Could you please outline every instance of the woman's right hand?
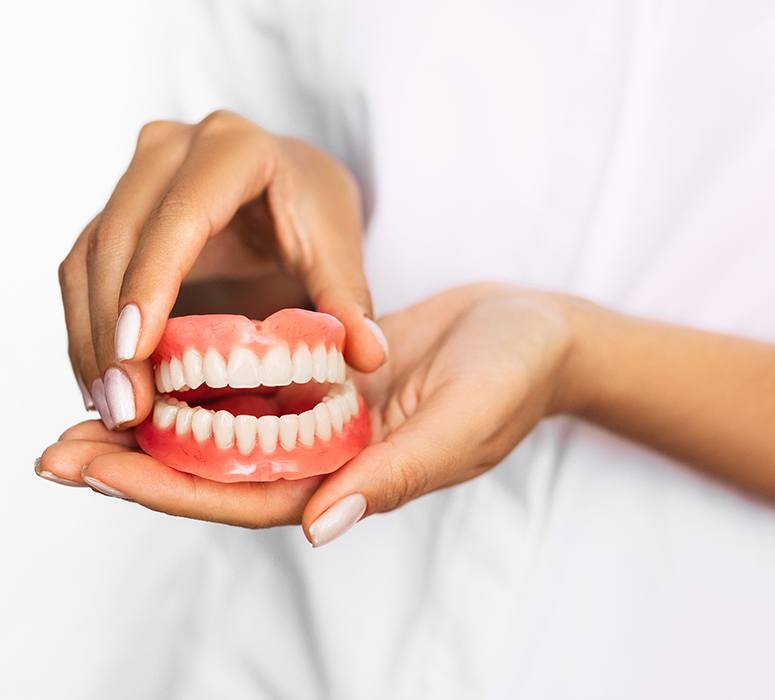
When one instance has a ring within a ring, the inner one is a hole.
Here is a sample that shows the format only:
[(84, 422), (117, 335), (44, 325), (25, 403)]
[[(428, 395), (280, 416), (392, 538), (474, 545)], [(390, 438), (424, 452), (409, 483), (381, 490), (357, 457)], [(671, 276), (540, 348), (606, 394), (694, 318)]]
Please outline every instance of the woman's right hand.
[[(275, 136), (236, 114), (219, 110), (195, 125), (172, 122), (151, 122), (141, 130), (133, 158), (105, 207), (83, 231), (59, 269), (72, 366), (88, 407), (96, 407), (107, 427), (131, 427), (142, 421), (152, 409), (154, 387), (149, 357), (158, 342), (183, 284), (217, 279), (246, 280), (279, 265), (304, 288), (295, 298), (310, 298), (316, 309), (338, 317), (346, 327), (345, 357), (350, 365), (362, 371), (373, 371), (387, 359), (384, 338), (371, 319), (371, 300), (362, 268), (361, 244), (362, 226), (359, 192), (349, 172), (329, 155), (298, 140)], [(267, 292), (247, 284), (243, 298)]]

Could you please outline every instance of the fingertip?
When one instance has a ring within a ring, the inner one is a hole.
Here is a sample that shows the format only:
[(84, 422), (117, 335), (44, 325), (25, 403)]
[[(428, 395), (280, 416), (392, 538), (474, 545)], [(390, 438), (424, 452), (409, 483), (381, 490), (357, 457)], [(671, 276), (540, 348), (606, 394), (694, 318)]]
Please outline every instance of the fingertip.
[(348, 364), (359, 372), (372, 372), (380, 368), (389, 358), (389, 350), (386, 337), (376, 322), (365, 316), (361, 316), (346, 326), (345, 358)]

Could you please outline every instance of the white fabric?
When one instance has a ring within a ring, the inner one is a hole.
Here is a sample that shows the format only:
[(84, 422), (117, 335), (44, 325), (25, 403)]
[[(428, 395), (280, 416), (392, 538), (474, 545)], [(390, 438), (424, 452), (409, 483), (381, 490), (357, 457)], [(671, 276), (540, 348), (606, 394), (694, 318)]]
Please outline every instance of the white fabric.
[[(724, 3), (620, 0), (513, 2), (277, 2), (192, 3), (174, 8), (179, 31), (170, 33), (169, 76), (179, 101), (175, 117), (194, 119), (219, 106), (232, 108), (271, 128), (318, 142), (348, 162), (364, 184), (370, 212), (366, 263), (377, 309), (384, 313), (465, 281), (498, 278), (577, 293), (629, 311), (773, 340), (775, 184), (775, 6), (765, 0)], [(116, 635), (116, 667), (89, 670), (106, 678), (93, 697), (128, 698), (539, 698), (544, 699), (769, 698), (775, 687), (775, 519), (772, 512), (635, 445), (563, 418), (545, 423), (499, 467), (473, 482), (419, 500), (395, 513), (366, 520), (338, 542), (313, 552), (294, 529), (255, 532), (212, 526), (182, 549), (175, 566), (154, 561), (155, 595), (135, 600), (137, 629)], [(147, 644), (147, 625), (156, 630), (157, 643)]]

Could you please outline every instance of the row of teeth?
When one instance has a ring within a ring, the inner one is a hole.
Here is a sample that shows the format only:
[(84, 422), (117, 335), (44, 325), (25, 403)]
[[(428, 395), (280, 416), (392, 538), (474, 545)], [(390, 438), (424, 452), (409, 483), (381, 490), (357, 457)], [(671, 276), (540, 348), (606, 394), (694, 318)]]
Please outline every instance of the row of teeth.
[(330, 440), (333, 432), (339, 434), (348, 423), (360, 411), (356, 390), (350, 381), (333, 387), (323, 399), (311, 409), (300, 414), (268, 415), (257, 418), (247, 415), (235, 415), (225, 410), (215, 412), (202, 407), (193, 408), (173, 397), (157, 397), (153, 414), (153, 425), (160, 430), (174, 428), (177, 437), (184, 437), (191, 433), (197, 442), (202, 443), (212, 438), (219, 449), (229, 449), (235, 445), (241, 454), (248, 455), (258, 445), (265, 454), (272, 454), (279, 443), (284, 450), (294, 450), (298, 444), (312, 446), (316, 438), (325, 441)]
[(181, 358), (174, 357), (159, 364), (155, 369), (155, 381), (157, 390), (162, 393), (198, 388), (203, 384), (213, 388), (229, 387), (236, 388), (253, 388), (261, 386), (277, 387), (295, 383), (306, 383), (310, 381), (340, 383), (345, 381), (345, 363), (342, 353), (332, 346), (328, 350), (321, 344), (311, 350), (306, 344), (300, 344), (291, 355), (287, 346), (280, 345), (272, 347), (260, 358), (251, 350), (241, 347), (234, 348), (226, 360), (216, 349), (208, 349), (203, 355), (193, 348), (186, 349)]

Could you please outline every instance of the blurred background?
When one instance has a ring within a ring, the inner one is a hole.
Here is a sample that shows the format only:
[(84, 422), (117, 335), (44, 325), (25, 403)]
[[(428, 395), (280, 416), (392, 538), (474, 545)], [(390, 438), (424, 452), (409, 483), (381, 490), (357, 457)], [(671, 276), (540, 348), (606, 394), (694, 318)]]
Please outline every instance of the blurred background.
[[(0, 698), (24, 700), (188, 696), (173, 680), (178, 670), (207, 661), (186, 645), (186, 633), (196, 636), (191, 612), (204, 564), (193, 554), (211, 545), (212, 525), (172, 519), (83, 490), (49, 484), (33, 475), (33, 459), (69, 425), (83, 418), (82, 402), (69, 367), (56, 271), (80, 230), (105, 202), (132, 153), (137, 132), (144, 122), (158, 118), (197, 120), (218, 106), (247, 111), (263, 100), (267, 126), (304, 136), (310, 131), (304, 115), (281, 125), (271, 106), (284, 74), (276, 65), (255, 77), (266, 91), (243, 103), (244, 74), (214, 86), (217, 61), (242, 65), (238, 46), (210, 44), (211, 30), (230, 20), (212, 3), (74, 0), (5, 4), (0, 11), (0, 190), (4, 247), (0, 257), (0, 421), (5, 473), (0, 493)], [(571, 79), (557, 90), (565, 110), (546, 110), (559, 124), (571, 113), (614, 134), (617, 111), (645, 115), (642, 121), (624, 121), (616, 156), (604, 154), (614, 172), (599, 210), (585, 212), (581, 198), (598, 181), (585, 173), (584, 135), (570, 130), (546, 165), (546, 141), (525, 136), (525, 183), (563, 206), (538, 206), (513, 225), (563, 228), (574, 207), (597, 222), (598, 265), (626, 257), (617, 279), (598, 284), (591, 267), (579, 267), (577, 289), (630, 310), (773, 340), (771, 259), (762, 257), (773, 237), (773, 70), (754, 50), (773, 32), (772, 16), (763, 3), (746, 3), (745, 26), (731, 3), (702, 26), (694, 49), (688, 40), (705, 3), (686, 3), (661, 25), (621, 36), (599, 27), (615, 27), (616, 3), (601, 3), (578, 46), (570, 38), (581, 24), (559, 6), (555, 15), (564, 69), (572, 70), (578, 50), (612, 66), (602, 34), (639, 48), (644, 35), (653, 40), (629, 68), (640, 82)], [(526, 606), (513, 614), (514, 628), (530, 630), (515, 646), (529, 663), (524, 686), (547, 691), (522, 697), (596, 697), (597, 677), (609, 677), (624, 697), (766, 697), (767, 686), (775, 694), (775, 522), (771, 510), (676, 467), (667, 460), (582, 426), (573, 435), (590, 446), (583, 465), (558, 480), (549, 469), (524, 487), (524, 511), (530, 515), (535, 493), (557, 488), (551, 509), (542, 495), (536, 527), (548, 552), (559, 542), (574, 542), (559, 558), (539, 559), (535, 573), (515, 597)], [(424, 256), (405, 249), (406, 265), (379, 279), (377, 290), (396, 289), (381, 310), (411, 301), (400, 282)], [(738, 71), (714, 70), (697, 82), (655, 58), (665, 46), (694, 69), (717, 56)], [(512, 76), (525, 100), (541, 101), (553, 88), (529, 61)], [(325, 144), (366, 173), (348, 136), (331, 126)], [(427, 226), (438, 211), (417, 205), (393, 222), (396, 232), (413, 216)], [(449, 598), (449, 611), (461, 600), (486, 601), (493, 593), (483, 585)], [(458, 629), (439, 623), (425, 639), (461, 643)], [(656, 124), (677, 134), (656, 147), (640, 137)], [(227, 558), (212, 564), (207, 576), (225, 581), (235, 570)], [(648, 264), (668, 282), (650, 286), (648, 277), (621, 292)], [(526, 270), (527, 281), (540, 283), (547, 268), (539, 259)], [(222, 541), (223, 550), (256, 534), (233, 530)], [(631, 225), (642, 227), (640, 242), (635, 248), (620, 233)], [(644, 154), (657, 156), (654, 170), (632, 167)], [(406, 510), (411, 516), (438, 503), (436, 495)], [(669, 693), (674, 676), (679, 688), (701, 689), (703, 695)], [(596, 112), (620, 88), (621, 105)], [(750, 72), (734, 63), (751, 46)], [(659, 235), (673, 226), (679, 233), (668, 246)], [(703, 272), (686, 273), (696, 256), (704, 260)], [(716, 210), (706, 204), (727, 201), (744, 205)], [(548, 119), (539, 109), (522, 127)], [(562, 179), (572, 163), (584, 177)], [(494, 654), (497, 641), (482, 638), (481, 647)], [(376, 536), (379, 524), (367, 522), (364, 537)], [(584, 504), (572, 518), (565, 509), (570, 502)], [(130, 655), (116, 640), (136, 640)], [(706, 140), (719, 144), (716, 154), (707, 157)], [(479, 484), (456, 492), (473, 499)], [(718, 41), (728, 28), (738, 43)], [(564, 248), (549, 258), (565, 266)], [(281, 14), (283, 3), (258, 3)], [(131, 679), (131, 695), (121, 691), (122, 679)], [(637, 9), (622, 24), (636, 27)], [(639, 466), (619, 470), (636, 454)], [(761, 233), (737, 240), (736, 230)], [(713, 97), (720, 83), (727, 100)], [(436, 125), (424, 125), (432, 142)], [(539, 185), (558, 182), (557, 192)]]

